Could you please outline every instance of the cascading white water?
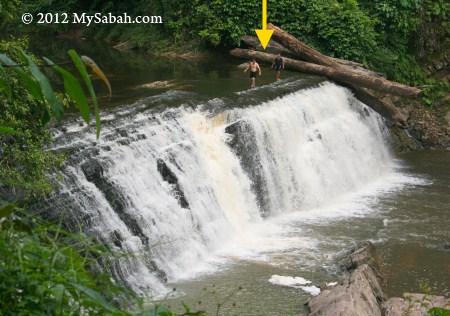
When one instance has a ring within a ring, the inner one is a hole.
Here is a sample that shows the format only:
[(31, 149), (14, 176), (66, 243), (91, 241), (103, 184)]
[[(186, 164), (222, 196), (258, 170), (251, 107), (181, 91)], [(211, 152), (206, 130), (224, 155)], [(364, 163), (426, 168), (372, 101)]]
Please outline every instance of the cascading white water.
[(389, 170), (389, 153), (383, 137), (384, 130), (380, 117), (354, 98), (347, 90), (332, 84), (325, 84), (321, 88), (298, 92), (245, 110), (236, 110), (230, 115), (234, 120), (245, 119), (246, 126), (243, 137), (254, 142), (251, 155), (258, 157), (254, 159), (261, 169), (262, 186), (266, 187), (265, 193), (270, 197), (264, 200), (271, 214), (304, 210), (322, 205), (341, 195), (352, 191)]
[(66, 179), (57, 195), (65, 198), (60, 204), (69, 209), (79, 225), (111, 246), (136, 255), (122, 259), (110, 269), (137, 292), (150, 292), (157, 294), (166, 291), (160, 279), (162, 272), (171, 280), (188, 277), (201, 270), (203, 264), (228, 243), (252, 238), (251, 226), (267, 217), (290, 212), (300, 212), (329, 203), (390, 171), (391, 160), (384, 138), (384, 126), (380, 117), (354, 98), (348, 90), (326, 82), (318, 87), (293, 93), (252, 107), (229, 109), (213, 117), (208, 111), (194, 110), (181, 107), (155, 114), (143, 112), (137, 115), (122, 117), (103, 127), (103, 139), (93, 147), (93, 134), (74, 131), (79, 139), (65, 135), (57, 141), (57, 148), (81, 148), (65, 169)]

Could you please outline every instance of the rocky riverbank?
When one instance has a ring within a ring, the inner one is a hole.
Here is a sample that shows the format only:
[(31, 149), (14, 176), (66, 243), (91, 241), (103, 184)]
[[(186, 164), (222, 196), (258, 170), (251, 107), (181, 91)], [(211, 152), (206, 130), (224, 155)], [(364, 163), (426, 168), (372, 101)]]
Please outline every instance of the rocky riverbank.
[[(427, 149), (443, 149), (450, 150), (450, 90), (447, 94), (435, 102), (433, 108), (426, 107), (418, 100), (389, 96), (380, 97), (391, 105), (401, 109), (406, 116), (407, 127), (402, 127), (394, 126), (390, 128), (394, 148), (395, 152), (399, 153), (416, 150)], [(439, 79), (448, 84), (450, 79), (450, 56), (447, 54), (443, 54), (440, 59), (433, 60), (433, 62), (423, 66), (427, 71), (427, 75), (431, 78)]]
[(386, 284), (386, 280), (383, 274), (381, 263), (374, 246), (371, 242), (367, 242), (362, 245), (351, 252), (344, 260), (345, 267), (350, 274), (336, 285), (325, 288), (320, 294), (310, 299), (307, 303), (308, 308), (311, 316), (362, 316), (366, 315), (375, 316), (402, 316), (404, 315), (415, 316), (423, 315), (433, 308), (449, 308), (450, 304), (450, 299), (439, 296), (405, 293), (403, 298), (387, 298), (385, 292)]
[(390, 127), (390, 131), (393, 148), (396, 153), (400, 153), (417, 150), (426, 149), (443, 149), (450, 150), (450, 111), (443, 117), (439, 110), (435, 109), (428, 109), (422, 106), (419, 102), (393, 97), (387, 97), (388, 102), (399, 108), (401, 108), (407, 116), (407, 127), (400, 127), (394, 125)]

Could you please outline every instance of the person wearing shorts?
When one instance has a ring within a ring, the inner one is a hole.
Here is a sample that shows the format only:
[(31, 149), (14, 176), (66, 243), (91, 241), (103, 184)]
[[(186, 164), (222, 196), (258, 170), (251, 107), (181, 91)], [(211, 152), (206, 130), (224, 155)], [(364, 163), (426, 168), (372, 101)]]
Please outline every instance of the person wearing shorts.
[(284, 62), (282, 58), (281, 59), (281, 54), (278, 54), (273, 63), (272, 64), (271, 68), (274, 68), (275, 65), (276, 75), (276, 79), (279, 80), (280, 78), (281, 67), (283, 70), (284, 68)]
[(261, 76), (261, 71), (260, 67), (254, 58), (252, 60), (249, 64), (249, 66), (243, 71), (245, 72), (250, 69), (250, 73), (251, 85), (252, 88), (255, 87), (256, 83), (256, 76), (258, 71), (260, 76)]

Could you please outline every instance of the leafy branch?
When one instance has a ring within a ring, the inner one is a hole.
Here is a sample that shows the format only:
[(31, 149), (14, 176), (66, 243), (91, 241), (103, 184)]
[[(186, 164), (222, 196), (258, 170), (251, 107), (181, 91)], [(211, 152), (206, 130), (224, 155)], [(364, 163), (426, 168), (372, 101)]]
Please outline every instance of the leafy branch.
[[(96, 95), (87, 71), (87, 66), (102, 79), (107, 87), (111, 98), (112, 90), (107, 78), (93, 60), (86, 56), (80, 56), (72, 49), (68, 53), (72, 60), (71, 62), (54, 63), (50, 59), (43, 57), (47, 64), (39, 65), (34, 62), (32, 58), (23, 51), (20, 54), (23, 63), (17, 63), (4, 54), (0, 54), (0, 93), (5, 94), (11, 103), (13, 100), (13, 90), (11, 86), (12, 81), (8, 70), (10, 70), (18, 76), (22, 81), (28, 94), (43, 107), (44, 113), (41, 119), (43, 125), (47, 124), (53, 116), (58, 121), (62, 119), (64, 112), (63, 104), (57, 99), (48, 79), (39, 68), (42, 67), (49, 67), (60, 74), (64, 81), (64, 88), (65, 92), (77, 107), (84, 121), (89, 125), (90, 121), (90, 110), (87, 98), (82, 86), (77, 78), (69, 71), (59, 66), (65, 64), (73, 64), (82, 78), (91, 98), (94, 109), (96, 125), (96, 138), (100, 137), (101, 123), (99, 113), (99, 108)], [(4, 134), (15, 135), (21, 134), (19, 132), (11, 128), (4, 126), (0, 126), (0, 133)]]

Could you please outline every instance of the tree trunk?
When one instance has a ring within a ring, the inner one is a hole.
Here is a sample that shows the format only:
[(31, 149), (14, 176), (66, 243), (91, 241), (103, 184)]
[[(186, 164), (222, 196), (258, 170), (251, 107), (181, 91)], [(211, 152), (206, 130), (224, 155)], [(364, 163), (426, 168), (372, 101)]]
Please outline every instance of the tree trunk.
[(273, 53), (290, 54), (294, 55), (291, 51), (284, 47), (283, 46), (272, 39), (269, 42), (265, 49), (262, 46), (260, 41), (256, 36), (244, 35), (240, 37), (240, 41), (244, 43), (245, 45), (254, 50), (263, 51), (269, 53)]
[(267, 24), (267, 29), (275, 31), (272, 36), (274, 40), (297, 55), (303, 60), (316, 64), (321, 65), (332, 67), (339, 67), (338, 63), (332, 58), (322, 54), (305, 44), (288, 33), (270, 23)]
[[(362, 65), (356, 65), (352, 62), (343, 62), (334, 58), (324, 55), (308, 46), (288, 33), (270, 23), (269, 23), (266, 28), (269, 29), (274, 30), (273, 39), (302, 59), (317, 64), (334, 68), (337, 70), (342, 70), (346, 77), (344, 82), (355, 86), (356, 87), (360, 86), (369, 88), (391, 94), (408, 97), (416, 97), (421, 93), (420, 89), (387, 80), (382, 75), (363, 68)], [(373, 78), (367, 78), (368, 81), (372, 81), (374, 85), (369, 86), (365, 84), (358, 84), (358, 81), (354, 81), (353, 79), (359, 79), (358, 75), (371, 77)], [(377, 88), (384, 86), (389, 87), (389, 91), (384, 90)]]

